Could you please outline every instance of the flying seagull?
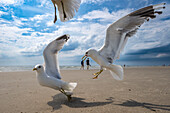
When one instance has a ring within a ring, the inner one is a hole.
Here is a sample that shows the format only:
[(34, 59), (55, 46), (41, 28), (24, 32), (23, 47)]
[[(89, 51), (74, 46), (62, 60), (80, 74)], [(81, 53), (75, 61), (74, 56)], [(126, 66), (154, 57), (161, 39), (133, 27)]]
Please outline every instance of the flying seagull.
[(66, 43), (69, 38), (69, 35), (64, 35), (60, 37), (59, 37), (47, 45), (48, 46), (44, 49), (43, 54), (45, 62), (45, 68), (44, 66), (39, 64), (34, 67), (33, 71), (36, 70), (37, 79), (40, 85), (51, 88), (57, 90), (58, 90), (62, 93), (67, 96), (68, 100), (70, 101), (73, 89), (77, 86), (77, 83), (68, 83), (62, 80), (61, 81), (60, 71), (58, 63), (57, 55), (59, 51), (63, 48), (64, 44)]
[(80, 6), (81, 0), (51, 0), (54, 6), (55, 10), (55, 13), (54, 24), (57, 20), (56, 9), (56, 5), (57, 5), (59, 13), (60, 19), (62, 22), (68, 21), (68, 20), (72, 19), (75, 15), (75, 10), (77, 13)]
[(143, 8), (133, 12), (125, 16), (114, 23), (112, 24), (107, 28), (106, 35), (105, 43), (101, 49), (97, 51), (93, 49), (89, 49), (85, 54), (85, 56), (81, 59), (85, 60), (87, 57), (91, 57), (95, 62), (99, 64), (101, 68), (99, 72), (93, 74), (96, 75), (93, 79), (97, 79), (99, 75), (103, 70), (105, 68), (109, 70), (110, 70), (112, 76), (117, 80), (122, 80), (124, 75), (123, 72), (123, 68), (119, 65), (113, 65), (112, 62), (119, 58), (121, 52), (124, 48), (127, 41), (129, 37), (132, 37), (137, 31), (142, 24), (150, 19), (152, 19), (156, 18), (156, 14), (162, 14), (162, 10), (161, 12), (160, 10), (165, 8), (165, 3), (160, 3), (162, 4), (153, 5), (146, 7)]

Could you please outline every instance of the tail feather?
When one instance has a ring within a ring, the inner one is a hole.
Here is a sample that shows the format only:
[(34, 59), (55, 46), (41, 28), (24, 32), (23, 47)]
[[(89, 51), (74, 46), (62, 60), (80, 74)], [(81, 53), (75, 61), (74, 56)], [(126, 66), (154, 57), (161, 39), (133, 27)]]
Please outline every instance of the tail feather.
[(77, 85), (77, 83), (66, 83), (62, 88), (67, 91), (68, 91), (72, 92), (75, 88)]
[(123, 68), (119, 65), (112, 65), (112, 64), (108, 67), (106, 68), (110, 71), (111, 75), (115, 78), (113, 79), (119, 80), (123, 80), (124, 75), (123, 72)]

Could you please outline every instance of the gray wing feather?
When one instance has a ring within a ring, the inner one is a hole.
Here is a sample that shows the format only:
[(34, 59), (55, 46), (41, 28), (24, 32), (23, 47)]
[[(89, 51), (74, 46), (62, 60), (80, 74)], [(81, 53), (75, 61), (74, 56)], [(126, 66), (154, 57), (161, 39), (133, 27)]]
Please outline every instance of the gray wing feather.
[(59, 68), (57, 56), (58, 56), (57, 53), (58, 51), (53, 48), (55, 47), (53, 47), (55, 43), (55, 40), (49, 44), (48, 45), (44, 50), (43, 54), (45, 62), (45, 73), (46, 71), (47, 75), (52, 76), (58, 79), (61, 79), (60, 73), (59, 69), (60, 70)]
[(56, 39), (47, 45), (48, 46), (44, 49), (43, 54), (45, 62), (45, 72), (46, 72), (48, 76), (52, 76), (58, 79), (61, 79), (59, 66), (58, 57), (58, 53), (62, 48), (67, 40), (69, 39), (69, 35), (64, 35), (62, 36), (61, 36)]

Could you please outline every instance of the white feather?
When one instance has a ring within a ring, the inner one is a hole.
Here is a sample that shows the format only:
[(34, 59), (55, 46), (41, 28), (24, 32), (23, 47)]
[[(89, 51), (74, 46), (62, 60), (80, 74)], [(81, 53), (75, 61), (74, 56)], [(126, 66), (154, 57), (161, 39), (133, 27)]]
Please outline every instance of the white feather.
[[(71, 19), (75, 16), (75, 12), (78, 12), (78, 10), (80, 6), (81, 0), (52, 0), (52, 2), (56, 4), (58, 8), (60, 19), (63, 23), (64, 22), (67, 21)], [(66, 17), (67, 18), (64, 18), (64, 14), (63, 10), (65, 11)], [(63, 2), (63, 7), (62, 5)], [(64, 5), (64, 9), (63, 8)]]
[(77, 85), (77, 83), (68, 83), (59, 79), (56, 78), (52, 76), (48, 76), (44, 71), (42, 68), (41, 70), (37, 68), (37, 79), (40, 85), (42, 86), (51, 88), (56, 90), (60, 90), (61, 88), (65, 90), (66, 91), (72, 92), (73, 90)]

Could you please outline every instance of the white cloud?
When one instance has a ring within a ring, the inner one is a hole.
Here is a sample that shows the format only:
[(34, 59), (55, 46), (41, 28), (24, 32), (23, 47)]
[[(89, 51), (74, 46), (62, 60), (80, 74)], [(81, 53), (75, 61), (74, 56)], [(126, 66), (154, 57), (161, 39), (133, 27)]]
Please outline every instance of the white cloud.
[(12, 17), (14, 21), (12, 23), (17, 26), (20, 26), (24, 25), (24, 24), (21, 19), (20, 19), (17, 17), (13, 15), (12, 16)]
[[(35, 0), (40, 3), (39, 7), (46, 7), (50, 5), (52, 6), (52, 4), (51, 0)], [(111, 0), (81, 0), (81, 4), (86, 3), (90, 3), (88, 4), (93, 3), (102, 3), (108, 1), (113, 1)]]
[(107, 1), (112, 1), (110, 0), (82, 0), (81, 3), (101, 3)]
[(136, 35), (129, 39), (128, 41), (127, 48), (126, 46), (127, 51), (135, 50), (146, 49), (157, 47), (163, 46), (169, 44), (170, 44), (169, 36), (170, 34), (169, 28), (170, 29), (169, 23), (170, 25), (170, 20), (168, 20), (162, 21), (159, 20), (155, 21), (151, 21), (146, 23), (142, 26), (141, 27), (136, 34)]
[(49, 6), (52, 7), (53, 5), (51, 1), (52, 0), (35, 0), (39, 3), (41, 4), (37, 7), (42, 7), (49, 8)]
[(99, 19), (99, 21), (103, 22), (107, 22), (108, 24), (108, 22), (112, 23), (126, 15), (130, 13), (131, 11), (131, 9), (121, 10), (120, 10), (116, 12), (111, 12), (111, 14), (107, 8), (103, 8), (102, 10), (94, 10), (86, 14), (81, 17), (78, 18), (79, 21), (82, 21), (86, 19), (91, 20)]
[(90, 20), (104, 18), (109, 18), (113, 16), (109, 13), (107, 8), (102, 9), (104, 10), (93, 10), (93, 11), (86, 14), (82, 16), (83, 19), (87, 19)]
[(20, 18), (21, 21), (28, 21), (28, 19), (24, 18)]
[(37, 15), (29, 19), (32, 21), (40, 21), (48, 17), (49, 15), (50, 14), (46, 14), (42, 15)]
[(138, 43), (134, 45), (131, 49), (134, 50), (147, 49), (155, 47), (161, 43), (159, 42), (149, 42), (147, 43)]
[(53, 15), (49, 13), (46, 13), (42, 15), (35, 15), (35, 16), (28, 19), (28, 21), (33, 21), (30, 23), (34, 23), (35, 28), (36, 27), (39, 27), (41, 23), (42, 26), (42, 23), (46, 23), (47, 27), (54, 26), (55, 25), (52, 20), (53, 20)]
[(1, 39), (6, 40), (11, 40), (9, 39), (14, 40), (15, 40), (21, 36), (23, 32), (24, 33), (27, 32), (31, 30), (31, 28), (19, 28), (16, 26), (12, 26), (4, 24), (2, 25), (0, 25), (0, 31), (1, 31), (0, 35)]
[(169, 54), (165, 53), (147, 53), (149, 54), (145, 54), (138, 56), (143, 59), (144, 58), (159, 58), (166, 57), (170, 56)]
[(55, 25), (53, 21), (50, 21), (46, 23), (47, 27), (54, 26)]
[(8, 21), (0, 18), (0, 24), (3, 24), (1, 23), (5, 24), (9, 24), (12, 23)]
[(7, 15), (9, 13), (1, 11), (0, 12), (0, 16), (3, 15)]
[(3, 5), (7, 6), (8, 5), (20, 5), (24, 3), (24, 0), (0, 0), (0, 4)]
[(163, 57), (170, 56), (170, 55), (169, 55), (165, 53), (161, 53), (155, 56), (158, 58)]
[[(0, 32), (1, 30), (0, 34), (1, 48), (2, 53), (1, 51), (0, 55), (1, 54), (0, 56), (6, 56), (11, 57), (20, 55), (20, 47), (22, 47), (26, 46), (25, 44), (24, 46), (24, 42), (26, 37), (24, 37), (23, 38), (22, 33), (27, 33), (27, 32), (32, 30), (29, 28), (22, 28), (22, 29), (17, 27), (17, 26), (10, 25), (6, 24), (2, 24), (1, 26), (0, 24)], [(27, 45), (28, 46), (29, 43), (27, 43)], [(21, 41), (22, 40), (24, 41)]]

